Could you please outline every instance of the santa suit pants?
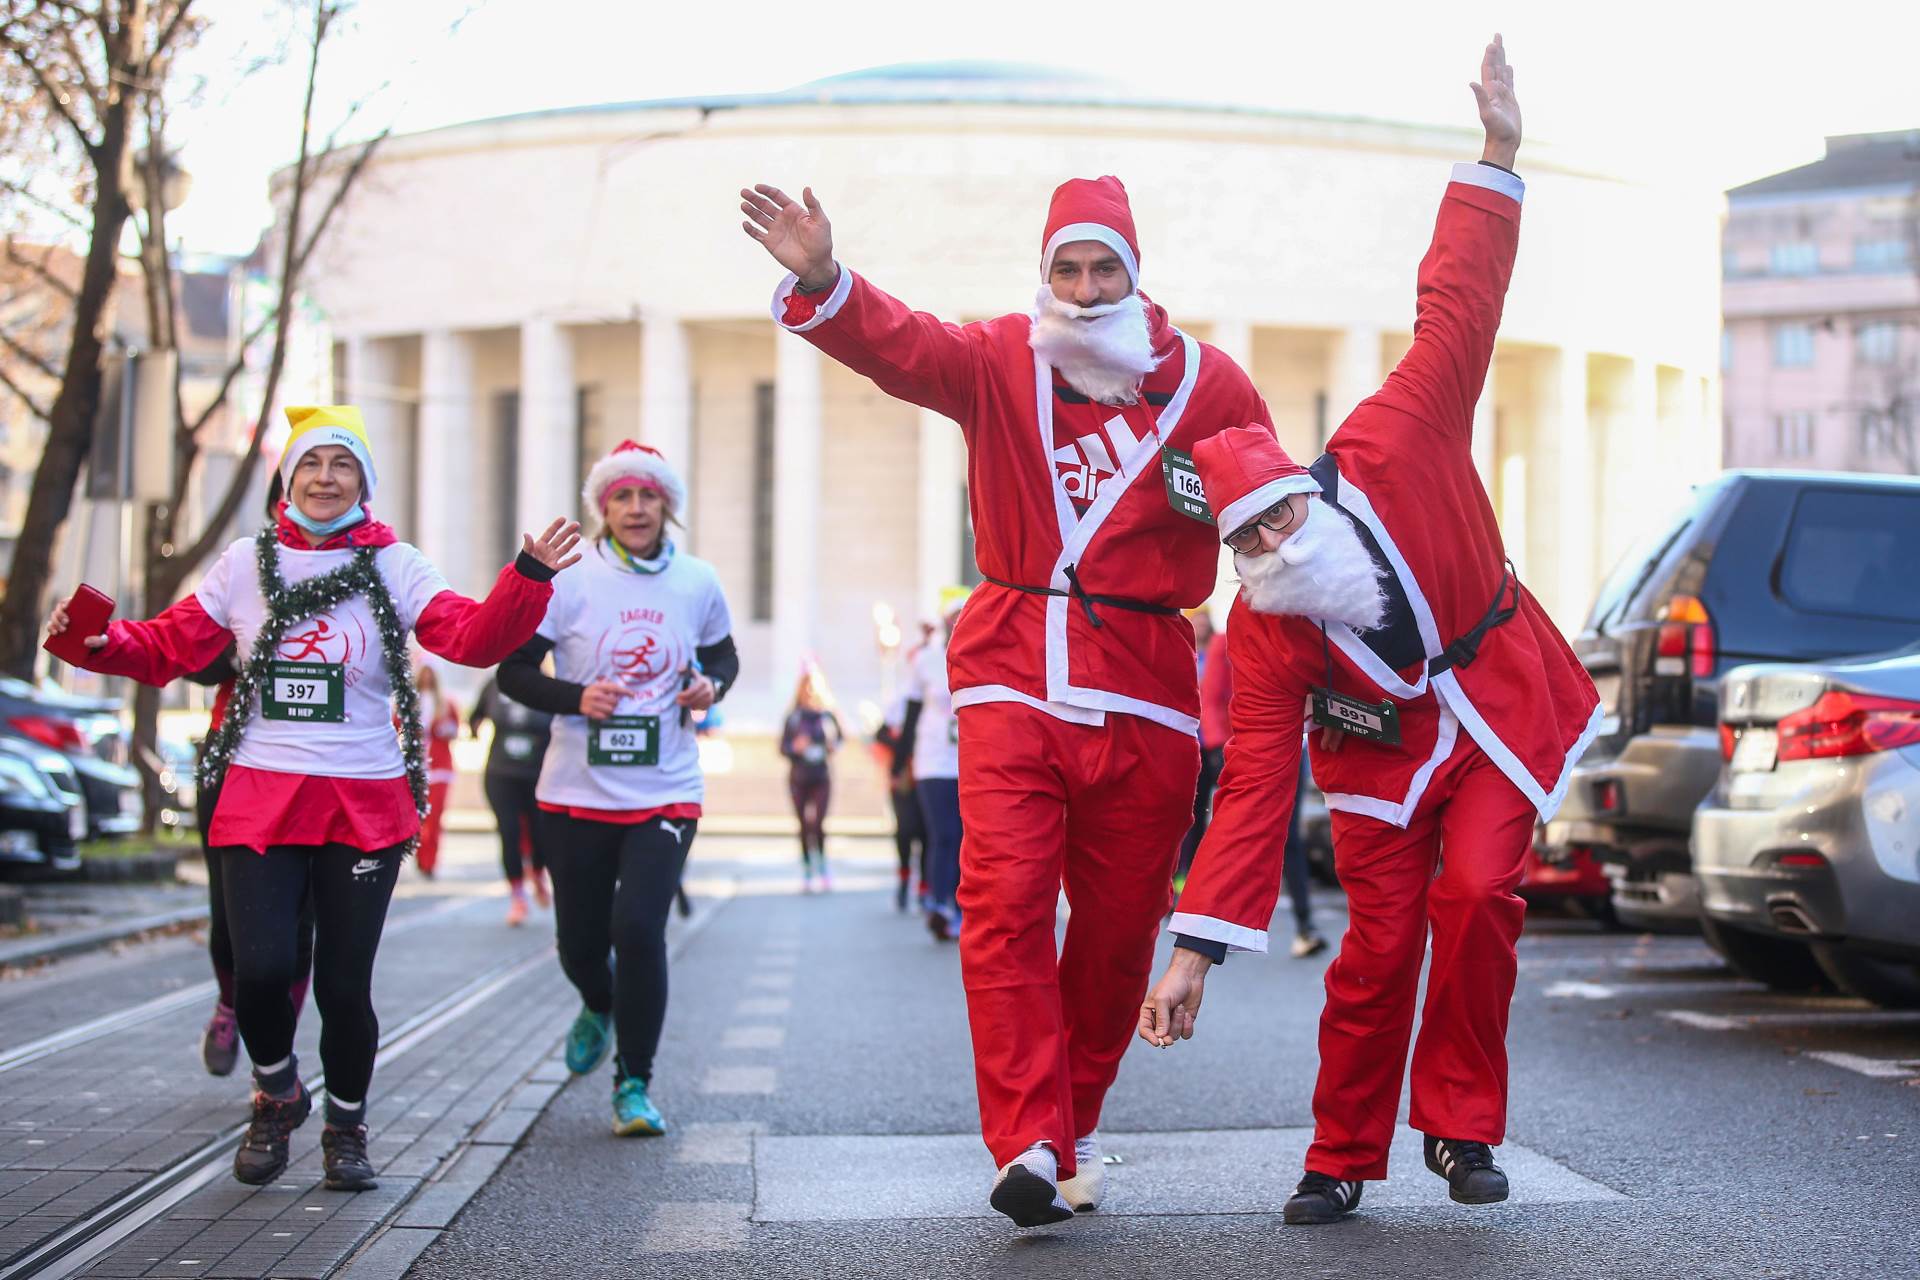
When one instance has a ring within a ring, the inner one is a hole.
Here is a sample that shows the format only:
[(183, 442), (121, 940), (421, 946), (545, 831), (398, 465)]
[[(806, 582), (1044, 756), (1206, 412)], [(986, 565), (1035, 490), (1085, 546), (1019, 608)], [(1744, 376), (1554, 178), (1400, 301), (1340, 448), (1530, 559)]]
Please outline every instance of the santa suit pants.
[(1315, 1135), (1305, 1167), (1340, 1179), (1384, 1179), (1412, 1025), (1421, 965), (1431, 927), (1432, 957), (1420, 1033), (1412, 1058), (1410, 1124), (1430, 1136), (1498, 1144), (1504, 1137), (1507, 1090), (1506, 1032), (1525, 906), (1515, 892), (1535, 825), (1535, 809), (1465, 732), (1451, 755), (1435, 772), (1408, 828), (1337, 810), (1331, 814), (1336, 872), (1348, 896), (1350, 921), (1338, 955), (1325, 974), (1326, 1002), (1319, 1028), (1320, 1069), (1314, 1097)]
[[(1200, 753), (1195, 738), (1139, 717), (1110, 713), (1103, 727), (1070, 724), (1023, 704), (998, 701), (961, 708), (959, 799), (964, 835), (959, 896), (964, 921), (959, 946), (972, 1036), (983, 1136), (996, 1164), (1004, 1165), (1037, 1141), (1053, 1145), (1063, 1178), (1073, 1174), (1074, 1140), (1093, 1131), (1134, 1029), (1149, 980), (1156, 935), (1171, 900), (1171, 873), (1181, 837), (1190, 824)], [(1063, 884), (1071, 910), (1063, 944), (1056, 953), (1056, 903)]]

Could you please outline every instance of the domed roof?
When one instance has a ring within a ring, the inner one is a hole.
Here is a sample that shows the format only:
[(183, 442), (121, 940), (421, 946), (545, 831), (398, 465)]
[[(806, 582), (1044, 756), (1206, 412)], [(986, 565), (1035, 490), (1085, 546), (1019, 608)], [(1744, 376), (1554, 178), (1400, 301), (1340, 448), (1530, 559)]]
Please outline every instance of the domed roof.
[(1123, 101), (1130, 91), (1122, 82), (1075, 70), (1012, 62), (981, 60), (954, 60), (888, 64), (827, 77), (764, 96), (767, 101), (865, 102), (946, 102), (950, 101), (1055, 102)]

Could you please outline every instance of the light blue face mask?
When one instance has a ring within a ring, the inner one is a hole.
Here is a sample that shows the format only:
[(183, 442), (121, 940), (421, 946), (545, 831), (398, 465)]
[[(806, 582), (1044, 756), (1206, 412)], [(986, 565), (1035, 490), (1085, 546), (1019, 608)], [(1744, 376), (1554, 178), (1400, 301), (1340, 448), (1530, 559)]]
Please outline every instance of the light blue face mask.
[(292, 503), (287, 503), (286, 510), (288, 517), (298, 526), (310, 534), (322, 537), (332, 536), (356, 525), (367, 518), (365, 507), (356, 503), (350, 510), (331, 520), (323, 522), (313, 520)]

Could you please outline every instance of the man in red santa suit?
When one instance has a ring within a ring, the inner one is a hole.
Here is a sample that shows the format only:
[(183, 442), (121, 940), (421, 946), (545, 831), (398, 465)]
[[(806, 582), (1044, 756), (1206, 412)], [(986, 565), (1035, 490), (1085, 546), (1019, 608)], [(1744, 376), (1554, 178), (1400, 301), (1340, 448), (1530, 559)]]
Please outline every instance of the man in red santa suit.
[[(1141, 254), (1125, 189), (1115, 177), (1070, 180), (1054, 191), (1040, 245), (1040, 286), (1030, 311), (960, 326), (912, 310), (836, 261), (828, 219), (809, 189), (798, 202), (769, 185), (741, 191), (746, 231), (789, 271), (772, 300), (775, 321), (896, 396), (956, 420), (969, 448), (969, 496), (983, 586), (972, 595), (953, 633), (947, 663), (959, 730), (959, 795), (963, 825), (960, 953), (972, 1031), (983, 1136), (998, 1168), (990, 1203), (1023, 1227), (1062, 1220), (1099, 1203), (1102, 1168), (1094, 1130), (1148, 984), (1157, 925), (1168, 907), (1172, 863), (1190, 816), (1199, 763), (1194, 640), (1182, 610), (1203, 602), (1217, 578), (1218, 542), (1187, 455), (1211, 433), (1270, 417), (1244, 372), (1222, 353), (1181, 332), (1138, 290)], [(1055, 906), (1063, 883), (1073, 911), (1056, 956)]]
[(1266, 951), (1304, 727), (1319, 726), (1310, 761), (1332, 815), (1336, 870), (1349, 898), (1350, 925), (1325, 981), (1313, 1142), (1284, 1218), (1291, 1223), (1331, 1222), (1356, 1207), (1364, 1180), (1384, 1179), (1429, 927), (1433, 950), (1420, 1036), (1413, 1052), (1411, 1124), (1425, 1134), (1426, 1162), (1461, 1204), (1505, 1200), (1508, 1182), (1491, 1155), (1504, 1136), (1507, 1087), (1505, 1035), (1524, 909), (1515, 891), (1536, 822), (1552, 817), (1600, 715), (1594, 686), (1544, 611), (1516, 579), (1471, 455), (1471, 432), (1516, 252), (1523, 186), (1511, 171), (1521, 132), (1511, 73), (1497, 35), (1474, 87), (1487, 137), (1482, 164), (1456, 166), (1419, 279), (1414, 343), (1380, 391), (1352, 412), (1310, 469), (1293, 465), (1265, 427), (1220, 432), (1196, 451), (1206, 494), (1243, 580), (1227, 631), (1234, 676), (1228, 745), (1212, 823), (1170, 925), (1177, 938), (1172, 962), (1141, 1013), (1141, 1036), (1162, 1047), (1192, 1035), (1207, 970), (1232, 950)]

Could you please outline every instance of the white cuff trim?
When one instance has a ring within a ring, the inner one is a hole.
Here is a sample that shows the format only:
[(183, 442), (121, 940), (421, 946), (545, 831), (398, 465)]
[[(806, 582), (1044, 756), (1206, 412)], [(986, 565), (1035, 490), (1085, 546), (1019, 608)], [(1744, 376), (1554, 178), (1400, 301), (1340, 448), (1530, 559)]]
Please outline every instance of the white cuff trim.
[(1223, 541), (1283, 498), (1295, 493), (1319, 494), (1322, 487), (1308, 474), (1280, 478), (1262, 485), (1230, 504), (1218, 513), (1217, 522), (1218, 530)]
[(1256, 930), (1211, 917), (1179, 912), (1174, 912), (1167, 925), (1168, 932), (1227, 944), (1230, 952), (1247, 952), (1265, 954), (1268, 950), (1267, 933), (1263, 930)]
[(797, 290), (798, 278), (793, 272), (786, 275), (776, 289), (771, 306), (772, 318), (783, 328), (795, 333), (802, 333), (812, 329), (836, 314), (849, 296), (852, 284), (852, 273), (842, 265), (836, 263), (839, 277), (835, 287), (809, 320), (798, 325), (787, 325), (784, 318), (787, 299)]
[(1508, 196), (1517, 203), (1524, 203), (1525, 183), (1516, 175), (1488, 164), (1476, 163), (1456, 163), (1452, 169), (1451, 181), (1476, 186)]

